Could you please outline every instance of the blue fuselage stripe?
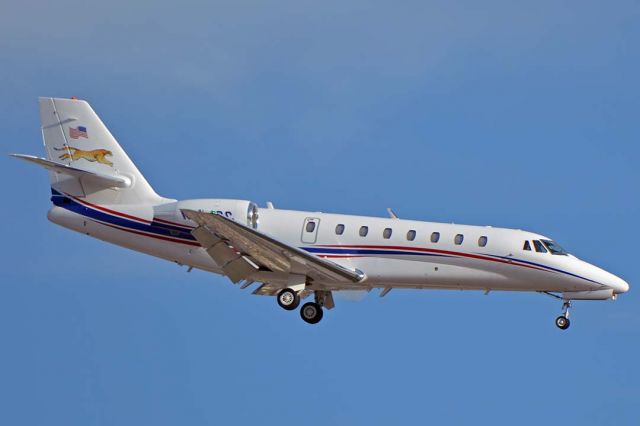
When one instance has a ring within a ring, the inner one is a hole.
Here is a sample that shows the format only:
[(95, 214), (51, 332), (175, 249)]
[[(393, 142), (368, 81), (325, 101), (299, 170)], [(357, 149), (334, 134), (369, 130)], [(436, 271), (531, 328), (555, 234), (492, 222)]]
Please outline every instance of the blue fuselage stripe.
[(368, 249), (350, 249), (352, 248), (344, 249), (334, 248), (312, 247), (300, 247), (305, 251), (316, 254), (330, 254), (353, 255), (411, 255), (424, 256), (447, 257), (451, 257), (453, 256), (433, 253), (425, 253), (412, 251), (390, 250)]
[(73, 212), (92, 219), (114, 225), (167, 237), (185, 239), (191, 241), (196, 241), (195, 237), (187, 230), (179, 228), (175, 226), (162, 224), (154, 221), (150, 224), (145, 224), (103, 212), (84, 206), (70, 198), (57, 193), (52, 196), (51, 200), (53, 204)]
[(529, 261), (519, 259), (511, 257), (494, 255), (489, 255), (489, 256), (507, 260), (511, 260), (540, 267), (556, 272), (564, 274), (588, 281), (594, 283), (603, 285), (598, 282), (578, 275), (559, 269), (545, 265)]

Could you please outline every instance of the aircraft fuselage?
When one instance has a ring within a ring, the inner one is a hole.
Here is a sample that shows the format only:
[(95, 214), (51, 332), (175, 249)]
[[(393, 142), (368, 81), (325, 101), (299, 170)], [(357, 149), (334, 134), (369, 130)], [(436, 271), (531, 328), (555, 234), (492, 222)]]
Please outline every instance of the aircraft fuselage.
[[(590, 292), (599, 299), (603, 293), (611, 296), (628, 290), (628, 285), (623, 280), (608, 272), (568, 254), (555, 255), (545, 248), (545, 252), (537, 251), (534, 242), (551, 240), (544, 236), (526, 231), (484, 226), (475, 226), (385, 218), (261, 208), (257, 222), (257, 230), (285, 243), (340, 264), (349, 269), (366, 271), (366, 279), (353, 285), (354, 289), (384, 288), (388, 287), (520, 291), (538, 291), (567, 293)], [(221, 274), (221, 270), (189, 233), (196, 225), (179, 214), (180, 204), (209, 212), (212, 200), (192, 200), (179, 203), (172, 202), (152, 208), (148, 206), (100, 206), (84, 202), (78, 198), (54, 194), (53, 200), (56, 205), (49, 213), (49, 219), (57, 224), (108, 242), (185, 265)], [(268, 280), (275, 281), (287, 279), (275, 274)], [(232, 217), (241, 215), (228, 210), (226, 214)], [(313, 283), (321, 289), (322, 282)], [(225, 214), (224, 209), (213, 214)], [(524, 249), (527, 241), (529, 250)]]

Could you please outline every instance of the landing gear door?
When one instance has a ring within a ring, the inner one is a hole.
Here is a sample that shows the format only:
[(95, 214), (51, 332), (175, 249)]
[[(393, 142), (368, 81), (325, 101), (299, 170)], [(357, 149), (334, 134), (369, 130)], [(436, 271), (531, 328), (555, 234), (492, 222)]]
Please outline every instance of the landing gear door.
[(302, 230), (301, 241), (308, 244), (313, 244), (316, 242), (320, 219), (318, 218), (306, 218), (304, 221)]

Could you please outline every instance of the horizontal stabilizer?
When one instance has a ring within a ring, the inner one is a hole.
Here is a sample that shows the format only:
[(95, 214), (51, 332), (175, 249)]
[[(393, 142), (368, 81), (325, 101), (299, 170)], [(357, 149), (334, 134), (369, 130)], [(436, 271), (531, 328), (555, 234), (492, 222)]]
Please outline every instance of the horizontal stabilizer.
[(131, 179), (125, 176), (113, 175), (84, 170), (35, 156), (22, 154), (11, 154), (11, 156), (39, 165), (53, 172), (75, 177), (82, 181), (86, 181), (100, 186), (109, 187), (126, 188), (130, 187), (132, 183)]

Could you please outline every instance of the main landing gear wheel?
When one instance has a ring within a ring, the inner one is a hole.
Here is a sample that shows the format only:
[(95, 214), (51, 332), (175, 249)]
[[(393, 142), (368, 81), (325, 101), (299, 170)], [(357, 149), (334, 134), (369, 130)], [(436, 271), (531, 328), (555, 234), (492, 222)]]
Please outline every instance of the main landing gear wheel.
[(279, 306), (286, 310), (295, 310), (298, 306), (300, 302), (300, 298), (298, 294), (291, 289), (287, 288), (280, 291), (277, 296), (277, 302)]
[(310, 324), (316, 324), (322, 319), (323, 315), (323, 311), (321, 305), (317, 303), (313, 302), (308, 302), (303, 305), (300, 311), (301, 318), (306, 322)]
[(566, 317), (562, 315), (556, 318), (555, 322), (557, 327), (563, 330), (566, 330), (570, 325), (570, 320)]

